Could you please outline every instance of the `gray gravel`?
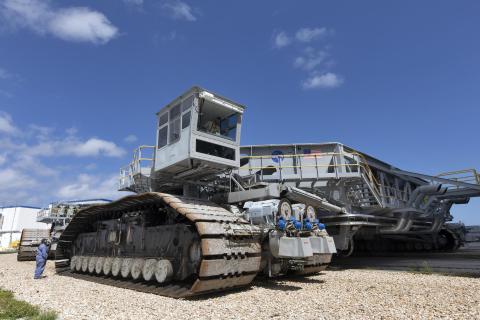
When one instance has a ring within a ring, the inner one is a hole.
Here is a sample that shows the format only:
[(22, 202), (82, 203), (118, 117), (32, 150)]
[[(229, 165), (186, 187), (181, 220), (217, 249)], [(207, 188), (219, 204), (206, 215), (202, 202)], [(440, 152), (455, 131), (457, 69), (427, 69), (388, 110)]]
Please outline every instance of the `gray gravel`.
[(34, 262), (17, 262), (14, 254), (0, 255), (0, 287), (13, 291), (18, 298), (40, 306), (45, 309), (53, 309), (60, 313), (62, 319), (210, 319), (265, 319), (269, 318), (290, 319), (364, 319), (368, 318), (383, 319), (395, 318), (400, 319), (480, 319), (480, 279), (437, 275), (424, 275), (405, 272), (370, 270), (358, 270), (326, 271), (320, 275), (286, 280), (258, 281), (244, 291), (236, 291), (193, 300), (179, 300), (112, 287), (55, 275), (53, 262), (49, 262), (45, 273), (48, 277), (41, 280), (33, 280)]

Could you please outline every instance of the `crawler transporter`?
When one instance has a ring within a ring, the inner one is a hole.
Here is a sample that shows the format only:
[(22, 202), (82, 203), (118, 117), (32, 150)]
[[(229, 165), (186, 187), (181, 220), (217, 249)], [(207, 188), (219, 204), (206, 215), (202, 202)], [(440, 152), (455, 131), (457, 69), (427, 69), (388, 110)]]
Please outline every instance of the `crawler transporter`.
[(259, 274), (269, 277), (291, 274), (313, 274), (325, 269), (336, 251), (334, 242), (316, 216), (317, 210), (329, 210), (337, 207), (318, 195), (282, 182), (248, 181), (237, 173), (241, 168), (240, 140), (243, 106), (204, 89), (194, 87), (160, 110), (157, 115), (156, 147), (138, 147), (131, 164), (121, 171), (119, 189), (136, 193), (108, 204), (96, 205), (80, 210), (73, 218), (60, 236), (56, 252), (56, 269), (63, 274), (92, 281), (173, 297), (183, 297), (214, 292), (247, 285)]
[[(355, 252), (366, 254), (375, 254), (398, 251), (413, 251), (454, 250), (464, 243), (464, 235), (461, 229), (449, 223), (453, 218), (450, 211), (454, 204), (467, 204), (471, 198), (480, 196), (480, 176), (474, 168), (445, 173), (434, 176), (402, 170), (373, 157), (340, 143), (319, 143), (315, 144), (263, 145), (243, 146), (240, 150), (242, 155), (240, 168), (232, 173), (243, 186), (263, 183), (267, 186), (278, 183), (288, 188), (296, 188), (325, 199), (329, 206), (316, 206), (316, 216), (324, 223), (329, 234), (334, 238), (336, 247), (340, 254), (347, 256)], [(268, 186), (263, 191), (268, 194)]]
[(41, 222), (46, 224), (45, 229), (23, 229), (22, 232), (17, 255), (17, 261), (34, 261), (36, 256), (37, 249), (40, 244), (42, 239), (48, 239), (50, 244), (49, 249), (49, 257), (51, 258), (55, 257), (55, 252), (59, 237), (72, 218), (79, 210), (95, 204), (107, 203), (111, 200), (103, 199), (87, 199), (89, 200), (60, 201), (52, 203), (38, 212), (37, 217), (37, 222)]

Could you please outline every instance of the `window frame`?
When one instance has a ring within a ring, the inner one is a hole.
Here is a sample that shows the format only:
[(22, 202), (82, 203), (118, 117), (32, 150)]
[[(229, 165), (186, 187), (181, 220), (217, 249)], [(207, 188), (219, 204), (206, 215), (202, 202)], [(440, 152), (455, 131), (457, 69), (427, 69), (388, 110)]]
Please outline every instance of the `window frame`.
[[(222, 118), (219, 124), (219, 133), (217, 134), (210, 132), (202, 127), (208, 122), (203, 121), (200, 115), (197, 120), (196, 126), (196, 130), (210, 135), (230, 141), (237, 142), (238, 140), (238, 128), (241, 121), (242, 114), (238, 112), (235, 112), (224, 118)], [(222, 123), (224, 122), (226, 123), (225, 130), (226, 130), (226, 134), (222, 134)], [(235, 117), (235, 123), (232, 127), (230, 124), (230, 119)], [(234, 134), (234, 138), (231, 138), (228, 133), (233, 130)], [(199, 113), (203, 112), (201, 109)]]
[[(182, 132), (181, 125), (181, 118), (180, 116), (179, 117), (175, 117), (175, 118), (170, 120), (169, 123), (168, 141), (168, 145), (174, 144), (175, 143), (179, 141), (181, 137), (181, 130)], [(178, 136), (172, 139), (172, 135), (176, 133), (174, 131), (176, 126), (179, 126), (176, 129)]]
[[(189, 110), (190, 110), (193, 105), (195, 99), (195, 95), (192, 94), (183, 100), (182, 99), (181, 106), (181, 113), (183, 113)], [(190, 100), (191, 100), (189, 105), (187, 107), (186, 102)]]
[[(220, 123), (220, 135), (225, 138), (234, 141), (238, 140), (237, 139), (237, 129), (238, 125), (239, 113), (234, 113), (229, 116), (224, 118), (221, 122), (225, 121), (226, 125), (225, 130), (226, 134), (222, 134), (222, 123)], [(234, 125), (230, 125), (230, 120), (235, 117), (235, 121)], [(233, 129), (234, 134), (234, 138), (230, 137), (229, 134)]]
[[(157, 150), (159, 150), (163, 148), (168, 145), (169, 129), (169, 110), (165, 110), (162, 114), (159, 115), (157, 131)], [(161, 146), (160, 145), (160, 138), (161, 132), (162, 130), (166, 130), (166, 143)], [(166, 119), (166, 120), (167, 121), (163, 122), (162, 121)]]
[[(163, 114), (159, 115), (158, 124), (158, 128), (160, 128), (164, 126), (166, 124), (168, 124), (169, 118), (169, 112), (164, 112)], [(166, 119), (165, 122), (162, 123), (162, 118), (165, 118)]]
[[(181, 118), (181, 130), (182, 130), (186, 129), (191, 126), (192, 118), (191, 110), (189, 109), (186, 110), (188, 111), (183, 112)], [(188, 114), (188, 125), (184, 126), (184, 117), (187, 116)]]
[[(158, 128), (157, 145), (157, 150), (159, 150), (163, 148), (168, 145), (168, 141), (169, 133), (168, 122), (167, 124), (162, 126), (163, 127)], [(166, 130), (165, 139), (166, 143), (161, 146), (160, 145), (160, 138), (161, 132), (162, 130)]]

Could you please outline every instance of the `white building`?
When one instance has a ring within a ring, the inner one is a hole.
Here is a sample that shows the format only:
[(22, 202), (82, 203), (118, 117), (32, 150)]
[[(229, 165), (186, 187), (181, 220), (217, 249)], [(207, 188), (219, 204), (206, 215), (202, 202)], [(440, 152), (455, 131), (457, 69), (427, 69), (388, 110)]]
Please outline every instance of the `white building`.
[(20, 240), (21, 233), (24, 228), (48, 229), (48, 224), (37, 222), (37, 214), (40, 210), (40, 208), (25, 206), (18, 206), (14, 207), (0, 207), (0, 248), (7, 248), (13, 241)]

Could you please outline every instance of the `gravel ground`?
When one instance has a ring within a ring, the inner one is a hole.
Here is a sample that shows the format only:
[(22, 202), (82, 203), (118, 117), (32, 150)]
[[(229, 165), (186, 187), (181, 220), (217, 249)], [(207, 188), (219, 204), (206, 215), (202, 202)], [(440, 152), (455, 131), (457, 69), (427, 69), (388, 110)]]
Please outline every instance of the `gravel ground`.
[(34, 262), (17, 262), (14, 254), (0, 255), (0, 287), (13, 291), (18, 298), (40, 306), (45, 309), (52, 309), (58, 311), (61, 319), (191, 319), (265, 319), (269, 318), (290, 319), (371, 319), (414, 319), (480, 319), (480, 279), (437, 275), (423, 275), (404, 272), (373, 270), (356, 270), (326, 271), (319, 275), (306, 278), (283, 279), (272, 281), (262, 280), (256, 281), (250, 288), (191, 300), (179, 300), (112, 287), (55, 275), (53, 262), (49, 262), (45, 273), (48, 277), (41, 280), (33, 280)]

